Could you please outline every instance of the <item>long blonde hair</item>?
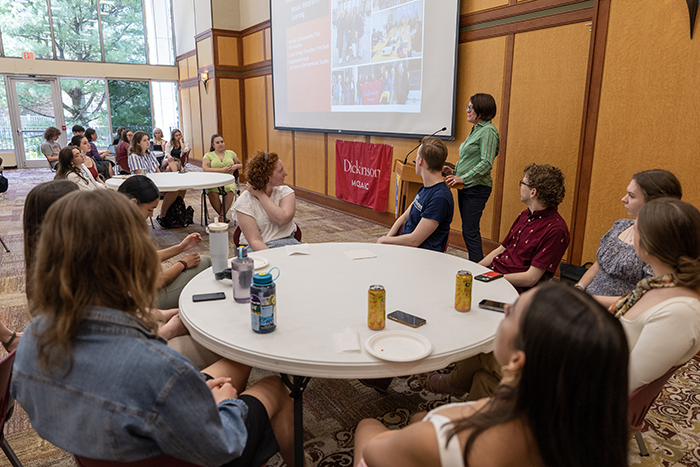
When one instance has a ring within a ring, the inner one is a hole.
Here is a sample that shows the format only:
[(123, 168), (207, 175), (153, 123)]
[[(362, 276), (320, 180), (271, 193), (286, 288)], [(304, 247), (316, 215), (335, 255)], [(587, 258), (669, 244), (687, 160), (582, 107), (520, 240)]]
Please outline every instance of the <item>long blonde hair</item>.
[(160, 262), (143, 219), (136, 206), (119, 193), (108, 190), (71, 192), (53, 204), (46, 214), (38, 244), (31, 280), (35, 284), (29, 299), (37, 314), (45, 317), (46, 325), (38, 334), (38, 357), (43, 369), (64, 368), (69, 373), (72, 367), (72, 346), (86, 312), (91, 307), (97, 305), (120, 310), (135, 317), (156, 333), (157, 323), (147, 310), (154, 307), (160, 270)]

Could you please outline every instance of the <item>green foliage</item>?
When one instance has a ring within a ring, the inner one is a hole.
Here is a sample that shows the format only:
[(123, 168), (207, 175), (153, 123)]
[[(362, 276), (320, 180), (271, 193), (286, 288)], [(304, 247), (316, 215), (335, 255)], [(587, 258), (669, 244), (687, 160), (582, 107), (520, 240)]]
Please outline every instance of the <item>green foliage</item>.
[(101, 56), (96, 0), (52, 0), (51, 5), (57, 57), (59, 60), (102, 61)]
[(1, 0), (0, 5), (0, 29), (2, 33), (3, 48), (5, 56), (20, 57), (24, 51), (33, 51), (36, 58), (53, 58), (51, 37), (46, 0), (31, 0), (19, 1)]
[(134, 132), (141, 130), (147, 132), (150, 136), (152, 133), (153, 125), (151, 115), (151, 108), (149, 84), (147, 81), (138, 81), (108, 80), (109, 98), (109, 105), (112, 115), (112, 128), (115, 129), (120, 126), (124, 126)]
[(106, 97), (105, 80), (73, 79), (61, 79), (62, 101), (65, 123), (68, 129), (77, 124), (86, 128), (90, 127), (96, 130), (98, 134), (97, 146), (108, 146), (111, 142)]
[(103, 35), (106, 62), (133, 63), (146, 63), (143, 10), (141, 0), (114, 0), (114, 4), (101, 3), (101, 15), (103, 27)]

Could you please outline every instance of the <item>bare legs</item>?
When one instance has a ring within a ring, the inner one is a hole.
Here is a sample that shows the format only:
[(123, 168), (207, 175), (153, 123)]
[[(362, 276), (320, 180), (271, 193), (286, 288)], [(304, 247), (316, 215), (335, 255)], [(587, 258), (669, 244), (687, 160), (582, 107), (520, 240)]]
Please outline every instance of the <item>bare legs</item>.
[(224, 198), (224, 209), (222, 210), (220, 195), (217, 191), (214, 191), (206, 193), (212, 206), (212, 207), (221, 218), (225, 218), (226, 214), (229, 210), (233, 202), (235, 196), (235, 192), (227, 192)]
[[(372, 439), (378, 435), (390, 431), (382, 423), (375, 419), (362, 419), (356, 428), (354, 454), (353, 467), (357, 467), (358, 464), (363, 457), (363, 450)], [(422, 421), (427, 412), (423, 411), (413, 415), (410, 420), (410, 424), (413, 424)]]
[(0, 341), (7, 351), (10, 352), (16, 349), (19, 343), (22, 333), (20, 332), (15, 333), (11, 330), (6, 327), (1, 321), (0, 323)]

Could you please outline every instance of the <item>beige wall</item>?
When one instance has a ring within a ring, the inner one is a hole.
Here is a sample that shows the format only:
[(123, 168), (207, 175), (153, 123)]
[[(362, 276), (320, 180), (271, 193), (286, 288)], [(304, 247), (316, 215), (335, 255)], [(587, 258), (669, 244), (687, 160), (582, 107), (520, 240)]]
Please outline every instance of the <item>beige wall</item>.
[(240, 13), (240, 0), (211, 0), (212, 15), (213, 21), (213, 28), (233, 30), (241, 30)]
[(270, 19), (270, 6), (268, 0), (240, 0), (240, 29), (243, 30), (261, 23)]
[(178, 56), (195, 49), (195, 17), (193, 0), (172, 0), (173, 20), (174, 25), (175, 55)]
[(683, 184), (684, 200), (700, 207), (700, 165), (697, 160), (700, 153), (700, 27), (696, 24), (694, 40), (689, 37), (688, 9), (685, 2), (644, 2), (643, 9), (635, 2), (616, 1), (611, 3), (599, 118), (598, 122), (584, 248), (584, 260), (593, 260), (600, 238), (616, 220), (627, 216), (620, 201), (633, 174), (639, 171), (655, 168), (662, 168), (674, 172)]

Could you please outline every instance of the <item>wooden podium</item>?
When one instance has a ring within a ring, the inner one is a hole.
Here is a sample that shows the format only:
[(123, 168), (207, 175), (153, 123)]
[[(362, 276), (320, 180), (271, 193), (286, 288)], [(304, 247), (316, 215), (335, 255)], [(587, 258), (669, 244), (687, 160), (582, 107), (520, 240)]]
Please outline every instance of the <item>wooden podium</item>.
[(396, 186), (397, 200), (395, 213), (395, 217), (399, 217), (405, 210), (408, 205), (412, 202), (423, 183), (422, 178), (415, 173), (415, 163), (408, 163), (404, 164), (400, 159), (395, 159), (393, 170), (395, 172), (396, 180)]

